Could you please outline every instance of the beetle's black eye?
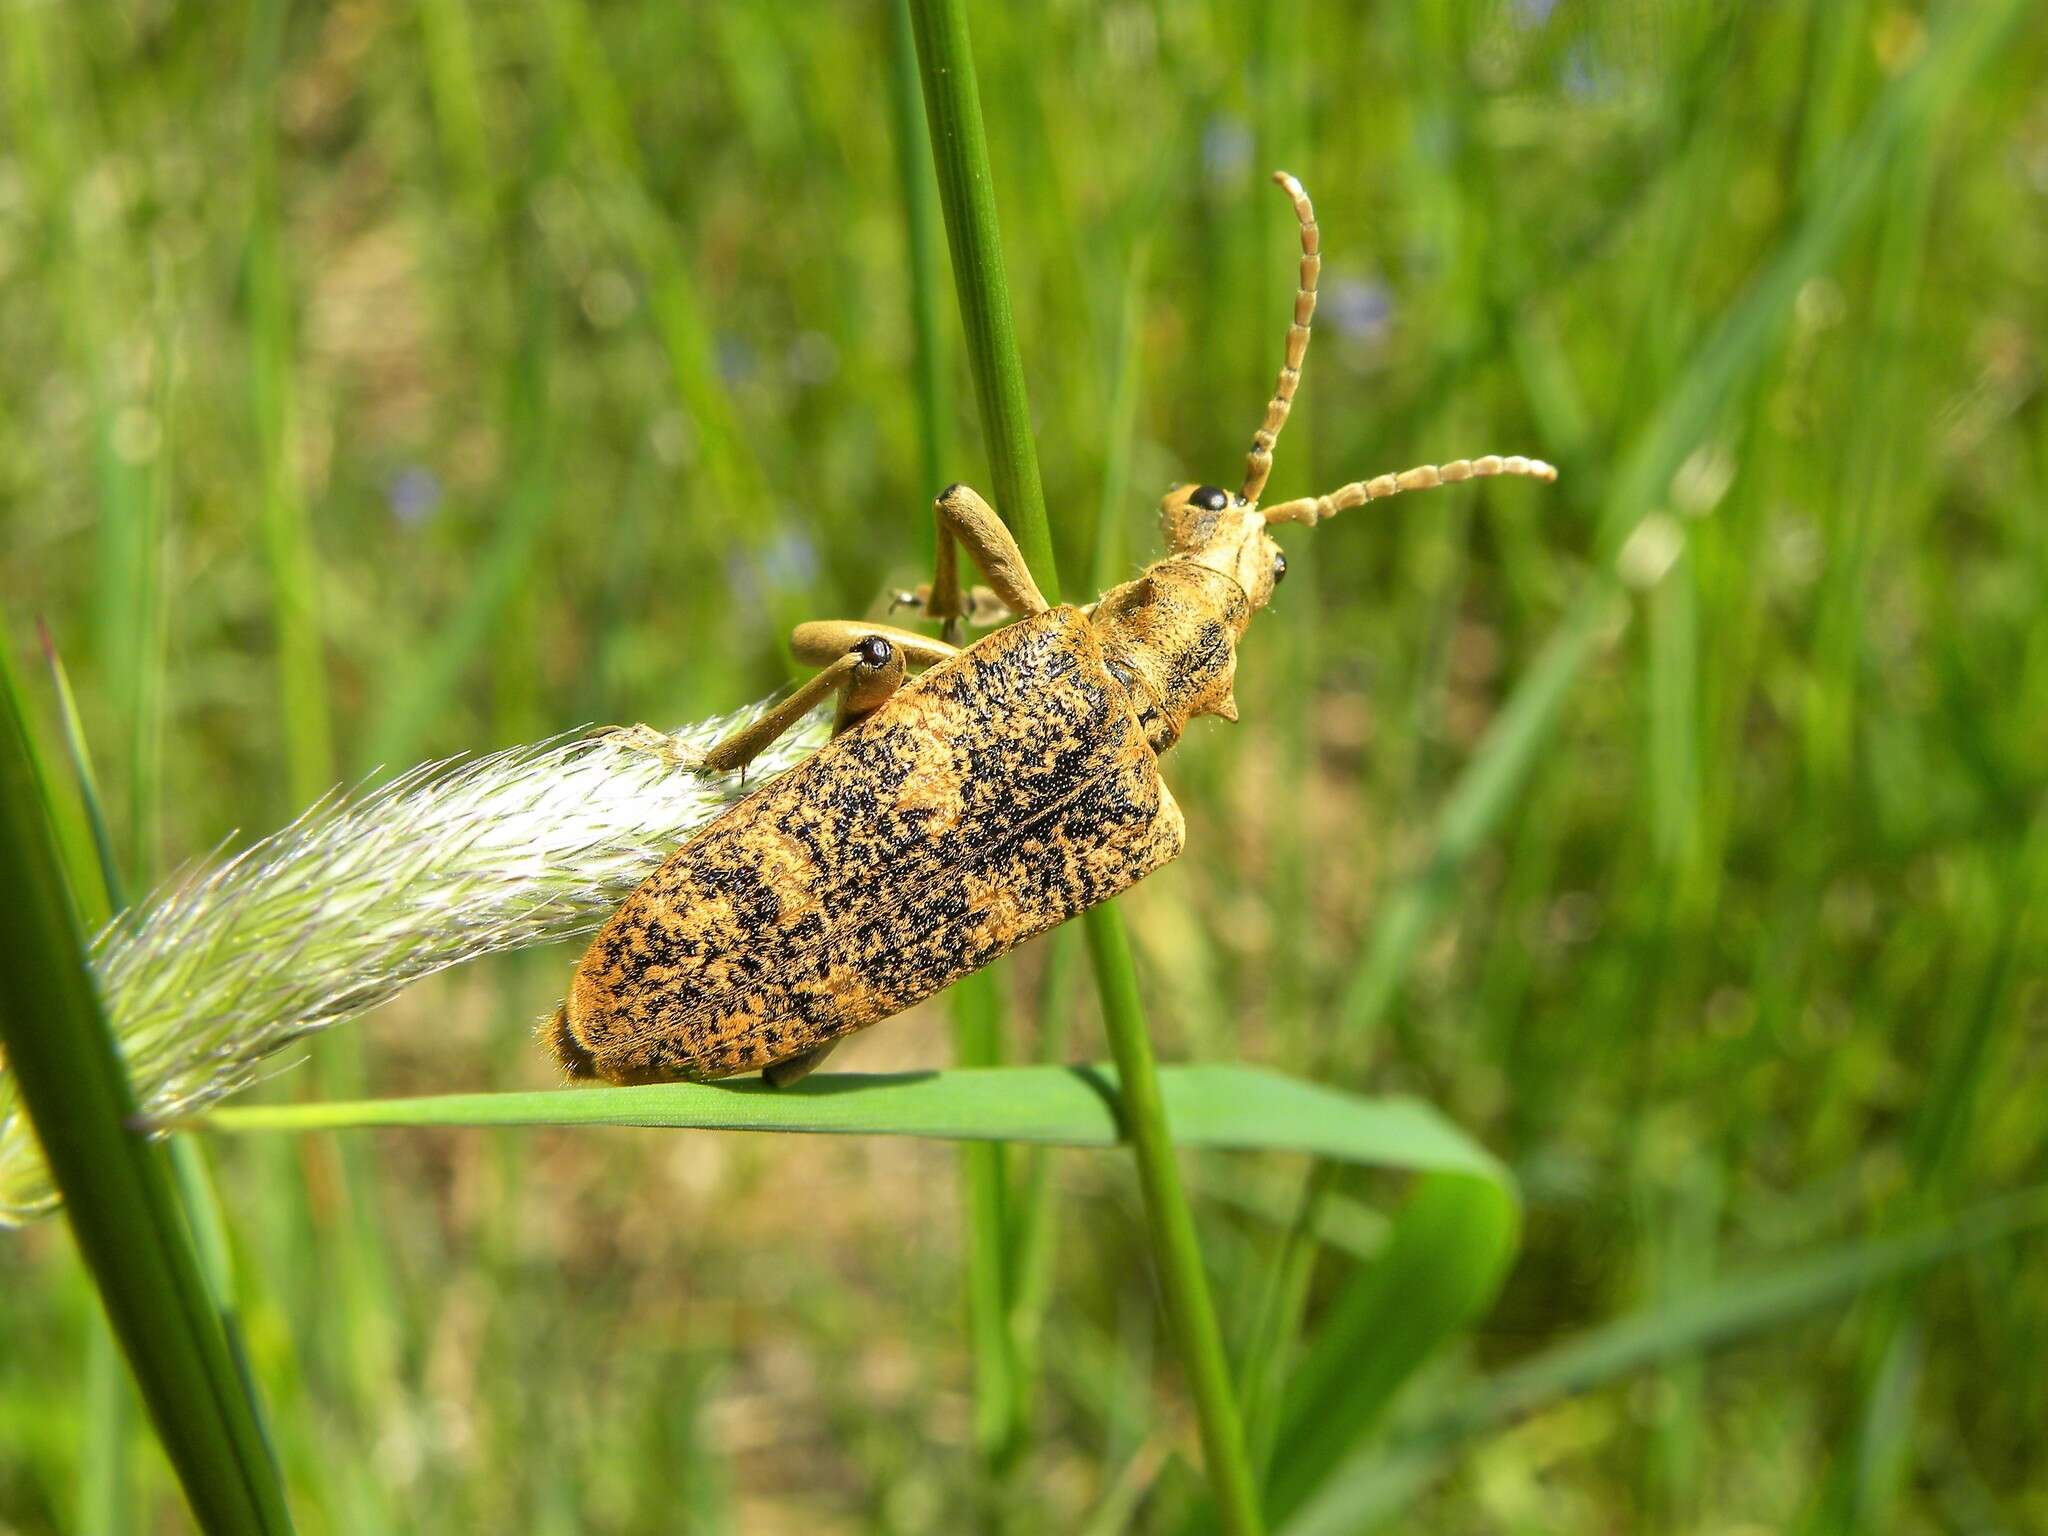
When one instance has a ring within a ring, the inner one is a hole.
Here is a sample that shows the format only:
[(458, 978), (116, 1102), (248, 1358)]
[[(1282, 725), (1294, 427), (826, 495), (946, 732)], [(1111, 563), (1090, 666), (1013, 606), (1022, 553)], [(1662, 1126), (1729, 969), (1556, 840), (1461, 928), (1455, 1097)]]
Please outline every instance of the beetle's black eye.
[(889, 641), (878, 636), (863, 637), (852, 649), (859, 657), (862, 665), (872, 669), (880, 669), (888, 664), (893, 654), (893, 649)]
[(1222, 512), (1229, 502), (1225, 492), (1214, 486), (1202, 485), (1191, 492), (1188, 499), (1189, 504), (1210, 512)]
[(1286, 576), (1288, 567), (1284, 553), (1275, 552), (1273, 570), (1273, 582), (1276, 587)]

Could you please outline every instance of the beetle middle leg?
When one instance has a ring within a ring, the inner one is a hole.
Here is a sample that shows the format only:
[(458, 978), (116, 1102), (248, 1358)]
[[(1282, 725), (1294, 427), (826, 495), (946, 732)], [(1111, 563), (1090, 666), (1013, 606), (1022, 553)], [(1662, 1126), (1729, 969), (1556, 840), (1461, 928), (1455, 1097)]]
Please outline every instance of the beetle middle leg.
[(934, 579), (925, 602), (926, 615), (943, 621), (950, 631), (968, 612), (960, 584), (957, 552), (951, 535), (957, 537), (989, 581), (995, 600), (1011, 614), (1026, 616), (1046, 611), (1049, 605), (1035, 583), (1019, 546), (992, 506), (971, 488), (958, 482), (940, 493), (934, 505), (940, 535)]
[[(992, 588), (975, 584), (962, 592), (960, 602), (962, 614), (943, 621), (949, 625), (978, 629), (988, 629), (1014, 618), (1017, 614)], [(934, 591), (933, 583), (921, 583), (914, 588), (892, 589), (887, 593), (890, 614), (907, 609), (930, 615)]]

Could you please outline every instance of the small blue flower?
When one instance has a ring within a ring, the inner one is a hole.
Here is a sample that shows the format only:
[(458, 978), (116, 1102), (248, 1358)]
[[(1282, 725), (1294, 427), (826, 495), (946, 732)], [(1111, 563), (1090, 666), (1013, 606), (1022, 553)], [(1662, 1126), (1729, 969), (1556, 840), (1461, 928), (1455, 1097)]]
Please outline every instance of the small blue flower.
[(726, 384), (738, 384), (749, 378), (755, 369), (756, 361), (753, 349), (745, 339), (734, 333), (724, 332), (717, 335), (714, 342), (715, 363), (720, 377)]
[(1220, 115), (1208, 119), (1202, 133), (1202, 157), (1205, 174), (1215, 184), (1233, 184), (1247, 176), (1254, 147), (1253, 136), (1247, 125), (1235, 117)]
[(1344, 337), (1375, 343), (1384, 339), (1391, 327), (1394, 308), (1392, 292), (1378, 279), (1341, 278), (1329, 286), (1323, 297), (1318, 317)]
[(403, 470), (391, 478), (386, 487), (387, 503), (395, 520), (405, 527), (418, 527), (430, 519), (439, 507), (442, 497), (442, 489), (437, 477), (427, 467), (415, 465)]
[(1601, 60), (1587, 40), (1581, 39), (1570, 47), (1562, 63), (1561, 84), (1565, 94), (1574, 101), (1596, 105), (1612, 101), (1620, 92), (1621, 80), (1618, 73)]

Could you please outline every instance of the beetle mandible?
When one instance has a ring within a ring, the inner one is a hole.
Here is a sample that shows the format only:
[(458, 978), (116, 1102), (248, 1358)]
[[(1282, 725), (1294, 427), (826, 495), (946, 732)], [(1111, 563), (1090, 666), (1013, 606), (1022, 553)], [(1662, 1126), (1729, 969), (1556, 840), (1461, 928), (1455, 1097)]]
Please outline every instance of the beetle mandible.
[(760, 1068), (778, 1086), (808, 1073), (845, 1035), (902, 1011), (1037, 934), (1124, 890), (1180, 853), (1185, 823), (1157, 765), (1194, 716), (1234, 718), (1235, 644), (1287, 570), (1274, 525), (1307, 524), (1394, 493), (1501, 474), (1555, 479), (1542, 461), (1489, 455), (1354, 482), (1326, 495), (1258, 506), (1305, 359), (1320, 267), (1319, 229), (1300, 183), (1277, 171), (1301, 225), (1300, 279), (1282, 369), (1235, 496), (1209, 484), (1174, 488), (1160, 504), (1166, 556), (1086, 607), (1049, 605), (995, 509), (957, 483), (937, 497), (938, 522), (965, 545), (990, 585), (963, 593), (948, 536), (931, 586), (900, 596), (957, 635), (960, 619), (1016, 619), (965, 647), (886, 624), (840, 621), (800, 624), (791, 640), (796, 656), (823, 669), (775, 708), (710, 749), (700, 769), (735, 771), (829, 696), (839, 700), (833, 740), (691, 837), (609, 917), (590, 945), (544, 1037), (571, 1076), (620, 1082), (720, 1078)]

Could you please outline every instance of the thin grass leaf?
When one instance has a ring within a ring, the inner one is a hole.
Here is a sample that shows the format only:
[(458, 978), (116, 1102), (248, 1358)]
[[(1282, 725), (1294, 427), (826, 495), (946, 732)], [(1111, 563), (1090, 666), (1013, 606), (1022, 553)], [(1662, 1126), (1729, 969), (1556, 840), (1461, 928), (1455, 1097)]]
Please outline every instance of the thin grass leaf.
[(1737, 387), (1772, 352), (1779, 327), (1808, 279), (1834, 262), (1885, 183), (1883, 173), (1903, 142), (1926, 135), (1959, 101), (2010, 30), (2029, 9), (2028, 0), (1993, 0), (1945, 8), (1917, 65), (1887, 85), (1852, 139), (1815, 180), (1817, 198), (1789, 237), (1723, 317), (1635, 441), (1616, 472), (1600, 523), (1605, 547), (1615, 550), (1645, 512), (1661, 503), (1678, 468), (1703, 439)]
[[(1605, 549), (1618, 552), (1627, 534), (1660, 505), (1681, 465), (1706, 439), (1735, 386), (1762, 364), (1802, 285), (1834, 259), (1880, 185), (1879, 172), (1903, 135), (1924, 133), (1955, 101), (2024, 7), (2023, 0), (1953, 10), (1918, 66), (1889, 86), (1840, 160), (1840, 174), (1826, 179), (1821, 199), (1744, 293), (1734, 302), (1631, 447), (1614, 479), (1601, 516)], [(1432, 853), (1376, 923), (1372, 947), (1341, 1005), (1347, 1033), (1373, 1028), (1397, 993), (1411, 961), (1453, 895), (1458, 874), (1513, 802), (1594, 644), (1619, 611), (1613, 576), (1603, 572), (1584, 592), (1491, 727), (1440, 814)]]
[(89, 749), (67, 670), (46, 625), (38, 618), (37, 630), (58, 708), (59, 725), (79, 801), (83, 809), (98, 863), (83, 903), (95, 926), (126, 905), (112, 838)]
[(1120, 921), (1107, 906), (1091, 909), (1084, 926), (1103, 999), (1105, 1026), (1116, 1054), (1128, 1102), (1127, 1118), (1161, 1271), (1166, 1303), (1196, 1404), (1206, 1466), (1224, 1529), (1243, 1536), (1265, 1529), (1219, 1327), (1202, 1264), (1198, 1239), (1173, 1155), (1171, 1120), (1153, 1062), (1127, 941)]
[(922, 151), (921, 99), (916, 49), (907, 0), (889, 0), (889, 90), (899, 187), (903, 202), (912, 328), (920, 490), (935, 496), (946, 480), (951, 450), (950, 413), (945, 393), (946, 357), (940, 318), (942, 304), (941, 231), (931, 167)]
[[(267, 1447), (271, 1444), (239, 1318), (231, 1300), (234, 1288), (225, 1226), (209, 1173), (190, 1137), (173, 1138), (167, 1156), (180, 1205), (190, 1224), (197, 1259), (230, 1354)], [(46, 630), (41, 635), (59, 705), (62, 730), (79, 798), (92, 825), (101, 861), (93, 881), (106, 909), (118, 914), (127, 910), (126, 889), (106, 826), (103, 802), (66, 670)], [(117, 1489), (128, 1487), (127, 1465), (120, 1455), (130, 1414), (127, 1392), (110, 1392), (94, 1388), (94, 1432), (99, 1442), (87, 1451), (85, 1508), (92, 1519), (104, 1524), (122, 1516), (121, 1496), (101, 1489), (98, 1483), (109, 1479)], [(136, 807), (148, 808), (155, 799), (154, 753), (140, 733), (131, 738)], [(129, 655), (129, 664), (149, 672), (159, 662), (145, 648)], [(155, 685), (144, 677), (135, 690), (139, 698)], [(0, 1059), (0, 1103), (7, 1097), (3, 1063)], [(151, 812), (138, 825), (154, 819)]]
[[(1021, 1425), (1016, 1410), (1023, 1387), (1009, 1322), (1014, 1262), (1010, 1251), (1008, 1209), (1011, 1187), (1005, 1148), (996, 1142), (963, 1146), (961, 1164), (968, 1214), (967, 1271), (970, 1333), (975, 1357), (976, 1442), (998, 1473), (1010, 1466), (1020, 1449)], [(1000, 994), (990, 973), (985, 971), (964, 979), (949, 995), (957, 1064), (963, 1069), (987, 1069), (1000, 1065), (1005, 1031)]]
[[(1009, 1311), (1006, 1322), (1013, 1350), (1013, 1417), (1023, 1432), (1030, 1429), (1035, 1384), (1040, 1371), (1045, 1316), (1052, 1294), (1057, 1230), (1054, 1209), (1056, 1191), (1048, 1152), (1036, 1147), (1023, 1149), (1007, 1208), (1006, 1249), (1011, 1267), (1007, 1282)], [(1076, 937), (1064, 926), (1046, 937), (1034, 1011), (1039, 1028), (1038, 1063), (1054, 1067), (1067, 1059), (1073, 1012), (1069, 1004)]]
[[(1327, 1226), (1338, 1172), (1333, 1165), (1319, 1163), (1308, 1169), (1291, 1220), (1283, 1219), (1285, 1232), (1277, 1257), (1270, 1267), (1243, 1353), (1239, 1379), (1248, 1451), (1262, 1482), (1270, 1478), (1273, 1453), (1279, 1432), (1283, 1388), (1292, 1367)], [(1372, 1262), (1384, 1257), (1387, 1233), (1380, 1233), (1372, 1251), (1363, 1256)]]
[(576, 132), (592, 160), (593, 184), (648, 281), (650, 311), (668, 359), (677, 396), (697, 433), (707, 492), (695, 502), (701, 520), (722, 539), (750, 548), (764, 536), (763, 520), (746, 515), (746, 509), (769, 503), (771, 482), (762, 467), (755, 435), (742, 429), (716, 358), (714, 327), (693, 269), (685, 258), (687, 243), (658, 198), (633, 130), (632, 114), (607, 60), (590, 11), (584, 0), (547, 0), (541, 8), (553, 70), (569, 101)]
[[(1107, 1148), (1128, 1140), (1127, 1109), (1115, 1068), (1106, 1065), (1028, 1066), (888, 1074), (815, 1074), (780, 1090), (758, 1079), (393, 1098), (353, 1102), (228, 1106), (178, 1122), (212, 1131), (304, 1131), (373, 1126), (614, 1126), (879, 1135)], [(1488, 1153), (1421, 1101), (1402, 1098), (1367, 1099), (1256, 1067), (1212, 1064), (1162, 1067), (1156, 1073), (1159, 1092), (1179, 1144), (1192, 1147), (1313, 1153), (1348, 1163), (1470, 1178), (1512, 1191), (1506, 1173)]]
[(258, 528), (269, 572), (276, 651), (279, 719), (282, 723), (290, 804), (307, 804), (333, 782), (334, 756), (319, 601), (317, 563), (300, 469), (300, 419), (295, 372), (291, 277), (285, 251), (277, 158), (275, 102), (283, 75), (281, 60), (287, 8), (285, 0), (263, 0), (256, 8), (246, 69), (249, 112), (249, 172), (253, 188), (253, 209), (247, 240), (251, 404), (260, 446)]
[(1102, 485), (1096, 511), (1090, 570), (1090, 588), (1100, 593), (1126, 579), (1129, 572), (1128, 529), (1131, 468), (1135, 446), (1143, 351), (1140, 342), (1140, 324), (1151, 248), (1149, 238), (1141, 234), (1133, 240), (1121, 289), (1104, 428)]
[(91, 1321), (84, 1373), (85, 1429), (79, 1457), (77, 1529), (83, 1536), (118, 1536), (139, 1528), (130, 1434), (135, 1417), (128, 1370), (105, 1317), (95, 1315)]
[(1344, 1034), (1353, 1037), (1373, 1032), (1397, 996), (1417, 952), (1457, 894), (1461, 872), (1515, 801), (1572, 688), (1610, 622), (1624, 614), (1618, 600), (1604, 590), (1579, 605), (1561, 625), (1492, 725), (1440, 810), (1428, 862), (1393, 894), (1375, 924), (1367, 956), (1352, 978), (1338, 1009)]
[(1001, 248), (991, 166), (964, 6), (957, 0), (910, 0), (927, 122), (970, 366), (991, 468), (993, 500), (1048, 600), (1059, 601), (1059, 580), (1038, 466), (1025, 380)]
[(1419, 1367), (1449, 1341), (1464, 1334), (1491, 1306), (1517, 1247), (1521, 1212), (1514, 1188), (1504, 1180), (1438, 1172), (1422, 1182), (1398, 1214), (1384, 1255), (1334, 1298), (1289, 1380), (1277, 1443), (1285, 1452), (1276, 1456), (1267, 1483), (1267, 1509), (1278, 1524), (1300, 1508), (1361, 1437), (1382, 1422), (1397, 1393)]
[[(1278, 1169), (1262, 1176), (1246, 1169), (1202, 1170), (1191, 1183), (1197, 1195), (1241, 1212), (1275, 1229), (1286, 1231), (1299, 1219), (1301, 1210), (1299, 1178), (1282, 1178)], [(1373, 1262), (1383, 1255), (1391, 1230), (1390, 1219), (1361, 1198), (1333, 1192), (1323, 1200), (1315, 1235), (1317, 1241), (1360, 1262)]]
[(233, 1365), (159, 1151), (128, 1130), (137, 1107), (95, 994), (42, 799), (12, 658), (0, 655), (0, 859), (19, 904), (12, 920), (0, 926), (0, 1037), (8, 1051), (8, 1069), (60, 1188), (72, 1202), (72, 1226), (166, 1450), (200, 1524), (215, 1532), (283, 1532), (291, 1529), (276, 1471), (263, 1444), (249, 1397)]
[[(85, 1382), (86, 1430), (80, 1457), (78, 1528), (89, 1536), (112, 1536), (135, 1528), (136, 1509), (132, 1459), (129, 1444), (134, 1408), (127, 1367), (104, 1315), (91, 1319)], [(46, 625), (38, 618), (37, 629), (58, 706), (61, 733), (99, 859), (98, 880), (87, 887), (97, 891), (97, 900), (87, 900), (103, 914), (124, 905), (104, 810), (67, 671)]]

